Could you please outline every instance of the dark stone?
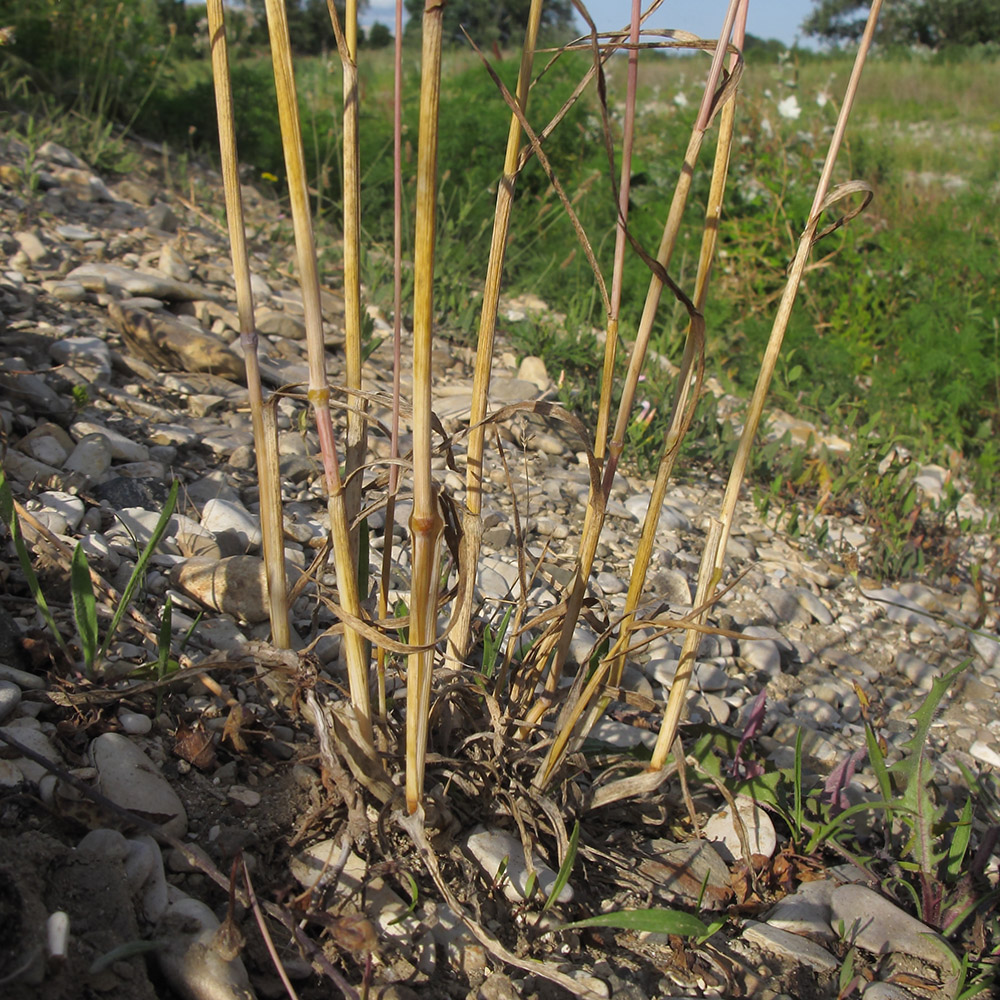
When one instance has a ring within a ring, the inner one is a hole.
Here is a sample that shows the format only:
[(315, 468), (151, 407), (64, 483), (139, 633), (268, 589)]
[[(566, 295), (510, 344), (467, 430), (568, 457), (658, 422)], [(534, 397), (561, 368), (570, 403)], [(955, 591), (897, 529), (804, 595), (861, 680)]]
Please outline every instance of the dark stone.
[(282, 480), (295, 484), (308, 481), (319, 475), (321, 470), (319, 463), (309, 457), (300, 455), (288, 455), (281, 459), (279, 468)]
[(0, 604), (0, 661), (12, 667), (27, 670), (30, 666), (30, 662), (24, 650), (22, 642), (23, 638), (22, 630), (6, 608)]
[(95, 487), (93, 491), (96, 500), (105, 500), (116, 510), (135, 507), (151, 510), (155, 510), (163, 506), (169, 495), (169, 484), (153, 478), (134, 479), (123, 477), (117, 477)]
[(147, 222), (150, 227), (166, 232), (171, 233), (176, 232), (178, 225), (178, 219), (170, 206), (160, 202), (152, 206), (147, 213)]

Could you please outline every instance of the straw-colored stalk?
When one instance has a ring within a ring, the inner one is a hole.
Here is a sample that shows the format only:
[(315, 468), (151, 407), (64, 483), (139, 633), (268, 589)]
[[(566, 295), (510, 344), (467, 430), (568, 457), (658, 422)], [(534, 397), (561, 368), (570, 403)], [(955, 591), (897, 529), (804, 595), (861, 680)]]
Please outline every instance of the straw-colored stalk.
[[(699, 395), (704, 357), (704, 324), (699, 314), (691, 318), (677, 381), (677, 387), (662, 454), (635, 555), (623, 617), (615, 645), (590, 678), (579, 699), (571, 699), (556, 725), (556, 736), (541, 770), (542, 781), (547, 782), (558, 767), (564, 753), (575, 749), (607, 708), (611, 698), (601, 694), (606, 686), (620, 686), (636, 610), (643, 592), (666, 488)], [(700, 314), (703, 309), (717, 241), (734, 130), (736, 98), (734, 93), (723, 107), (703, 232), (693, 304)], [(733, 41), (736, 49), (743, 49), (746, 11), (743, 7), (737, 20)], [(737, 72), (739, 55), (731, 56), (730, 72)]]
[(277, 432), (272, 410), (265, 407), (259, 371), (258, 346), (238, 168), (238, 157), (233, 112), (232, 93), (222, 0), (207, 0), (207, 11), (220, 143), (221, 160), (242, 346), (245, 364), (260, 490), (261, 527), (268, 588), (268, 604), (273, 644), (283, 649), (291, 645), (284, 559), (282, 506), (277, 451)]
[(615, 356), (617, 352), (618, 330), (626, 247), (626, 234), (635, 125), (635, 110), (638, 74), (640, 23), (640, 0), (632, 0), (626, 91), (625, 112), (623, 126), (622, 155), (619, 186), (618, 213), (611, 290), (611, 310), (607, 320), (602, 381), (594, 443), (594, 454), (599, 461), (604, 458), (613, 384)]
[(441, 0), (426, 0), (422, 24), (422, 59), (419, 121), (414, 262), (413, 357), (413, 441), (414, 495), (410, 526), (412, 541), (411, 622), (410, 643), (418, 648), (408, 656), (406, 726), (406, 799), (409, 812), (417, 811), (422, 797), (436, 631), (440, 541), (444, 527), (431, 474), (433, 298), (438, 131), (443, 10)]
[[(360, 256), (361, 190), (359, 128), (359, 91), (357, 66), (358, 0), (347, 0), (344, 18), (344, 30), (341, 36), (334, 0), (326, 0), (336, 36), (343, 69), (343, 251), (345, 318), (345, 384), (349, 390), (362, 388), (362, 342)], [(364, 464), (367, 448), (366, 398), (349, 392), (347, 402), (347, 443), (345, 451), (345, 501), (349, 523), (353, 523), (361, 504), (362, 476), (353, 474)], [(358, 528), (351, 530), (352, 563), (358, 556)]]
[[(393, 126), (394, 140), (393, 167), (394, 186), (393, 327), (393, 387), (390, 438), (390, 462), (384, 536), (388, 543), (383, 545), (383, 550), (378, 601), (378, 615), (383, 621), (387, 616), (387, 603), (391, 568), (392, 540), (395, 520), (395, 505), (398, 482), (398, 474), (401, 372), (402, 310), (402, 41), (402, 0), (397, 0), (395, 16)], [(386, 696), (385, 673), (386, 650), (380, 645), (377, 650), (377, 709), (379, 718), (384, 719), (386, 714)]]
[[(265, 0), (275, 80), (280, 123), (304, 312), (309, 369), (309, 399), (314, 411), (328, 492), (328, 505), (340, 603), (350, 615), (361, 618), (354, 562), (352, 558), (347, 515), (331, 416), (315, 246), (308, 197), (308, 191), (285, 5), (281, 0)], [(366, 647), (361, 635), (346, 624), (343, 639), (352, 704), (363, 739), (373, 743), (368, 679)]]
[[(457, 597), (455, 624), (449, 636), (446, 665), (456, 669), (462, 667), (469, 650), (471, 621), (475, 579), (481, 544), (481, 526), (483, 461), (486, 427), (483, 421), (486, 416), (493, 359), (496, 322), (511, 210), (519, 167), (522, 132), (517, 114), (512, 114), (507, 143), (503, 172), (498, 191), (479, 327), (467, 453), (466, 508), (463, 521), (463, 557), (466, 561), (466, 571), (462, 574), (463, 586)], [(543, 0), (532, 0), (528, 18), (515, 97), (523, 114), (526, 110)]]
[[(722, 575), (726, 547), (750, 451), (762, 416), (765, 400), (803, 273), (813, 244), (821, 214), (843, 197), (868, 190), (857, 182), (841, 186), (828, 195), (833, 171), (874, 33), (882, 0), (873, 0), (823, 168), (807, 223), (803, 231), (776, 314), (722, 502), (719, 518), (713, 520), (700, 565), (695, 607), (702, 609), (698, 617), (699, 623), (703, 623), (707, 612), (706, 604)], [(690, 628), (686, 634), (677, 671), (669, 694), (664, 717), (650, 763), (652, 771), (663, 768), (677, 732), (700, 640), (700, 632)], [(870, 197), (868, 192), (862, 209)]]
[[(602, 488), (605, 502), (610, 495), (632, 413), (635, 396), (664, 283), (661, 276), (668, 271), (692, 183), (695, 165), (712, 115), (712, 109), (724, 57), (740, 0), (731, 0), (713, 58), (698, 116), (690, 138), (669, 210), (656, 258), (658, 269), (652, 274), (630, 359), (614, 430), (609, 444)], [(551, 669), (546, 680), (546, 691), (552, 693), (557, 689), (572, 637), (583, 603), (603, 524), (603, 503), (600, 516), (595, 514), (596, 506), (592, 500), (589, 504), (562, 630)]]

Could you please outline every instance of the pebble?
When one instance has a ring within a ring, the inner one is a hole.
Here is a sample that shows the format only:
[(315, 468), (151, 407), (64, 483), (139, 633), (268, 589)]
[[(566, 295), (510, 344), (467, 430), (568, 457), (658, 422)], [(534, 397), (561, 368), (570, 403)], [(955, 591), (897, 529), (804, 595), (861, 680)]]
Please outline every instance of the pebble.
[[(38, 728), (37, 719), (12, 719), (9, 725), (0, 728), (0, 732), (7, 734), (18, 741), (23, 746), (53, 763), (60, 766), (64, 763), (60, 754), (47, 735)], [(4, 753), (12, 755), (11, 760), (26, 780), (37, 785), (49, 772), (45, 767), (31, 759), (17, 756), (17, 750), (8, 744), (4, 744)]]
[(263, 560), (254, 556), (240, 555), (217, 560), (203, 557), (190, 558), (178, 564), (171, 573), (171, 582), (182, 591), (206, 606), (252, 624), (267, 620), (267, 579)]
[(12, 715), (20, 703), (21, 697), (21, 689), (15, 684), (7, 680), (0, 680), (0, 723), (6, 720), (8, 716)]
[(184, 806), (174, 790), (147, 756), (125, 736), (110, 732), (97, 737), (90, 745), (90, 756), (98, 775), (98, 788), (104, 795), (123, 808), (162, 824), (164, 831), (181, 838), (187, 830), (187, 818)]
[(235, 501), (218, 498), (214, 498), (206, 503), (202, 511), (201, 527), (211, 533), (218, 542), (225, 555), (245, 554), (260, 547), (262, 537), (258, 518), (253, 515), (241, 504)]
[(70, 431), (78, 442), (89, 435), (98, 435), (105, 438), (110, 448), (112, 460), (127, 462), (143, 462), (149, 460), (149, 452), (147, 446), (132, 440), (120, 432), (90, 420), (78, 420), (72, 424)]
[[(503, 864), (506, 868), (501, 889), (510, 901), (516, 903), (526, 899), (530, 878), (520, 838), (500, 829), (488, 830), (480, 826), (475, 828), (465, 839), (465, 847), (489, 879), (495, 879)], [(544, 902), (554, 887), (557, 874), (536, 856), (532, 859), (536, 876), (536, 890), (538, 897)], [(566, 903), (573, 899), (573, 890), (568, 882), (560, 891), (557, 897), (557, 902)]]
[(118, 717), (119, 722), (124, 732), (130, 735), (146, 735), (152, 730), (152, 721), (150, 717), (144, 714), (125, 711), (120, 711)]
[[(750, 799), (740, 796), (735, 799), (739, 816), (745, 826), (746, 835), (751, 853), (768, 857), (772, 856), (777, 846), (777, 838), (773, 823), (765, 811)], [(703, 828), (703, 834), (706, 840), (712, 842), (723, 859), (730, 862), (743, 857), (743, 850), (731, 808), (727, 804), (711, 816)]]
[(837, 938), (831, 927), (831, 898), (837, 884), (830, 878), (801, 883), (794, 893), (783, 897), (767, 915), (767, 923), (778, 929), (832, 943)]
[(61, 465), (68, 472), (78, 472), (98, 482), (112, 464), (113, 457), (111, 443), (107, 435), (100, 433), (82, 435), (73, 450)]

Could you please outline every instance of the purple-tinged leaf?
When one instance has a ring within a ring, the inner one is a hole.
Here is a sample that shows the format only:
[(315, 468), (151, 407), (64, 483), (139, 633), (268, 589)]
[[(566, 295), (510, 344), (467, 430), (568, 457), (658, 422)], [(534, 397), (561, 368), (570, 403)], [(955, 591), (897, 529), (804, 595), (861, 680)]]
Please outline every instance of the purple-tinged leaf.
[(850, 804), (845, 793), (845, 789), (850, 783), (858, 766), (867, 754), (867, 749), (860, 749), (855, 751), (837, 765), (827, 778), (824, 784), (824, 793), (828, 798), (829, 803), (837, 810), (845, 810)]

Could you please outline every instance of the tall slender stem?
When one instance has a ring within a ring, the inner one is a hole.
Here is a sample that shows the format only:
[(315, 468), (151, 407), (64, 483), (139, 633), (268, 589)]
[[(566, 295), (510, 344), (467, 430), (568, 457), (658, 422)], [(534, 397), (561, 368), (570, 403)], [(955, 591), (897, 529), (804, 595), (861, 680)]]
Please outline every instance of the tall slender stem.
[[(308, 196), (308, 190), (285, 4), (280, 0), (265, 0), (291, 209), (303, 303), (309, 371), (309, 399), (314, 411), (328, 493), (328, 504), (340, 602), (349, 614), (361, 618), (355, 566), (352, 558), (347, 516), (330, 408), (330, 393), (326, 372), (326, 361), (315, 247)], [(367, 671), (367, 650), (361, 635), (349, 626), (345, 628), (344, 642), (352, 704), (363, 738), (371, 745), (373, 741)]]
[(443, 0), (426, 0), (422, 25), (422, 54), (414, 258), (413, 431), (414, 497), (410, 525), (412, 540), (411, 620), (410, 645), (422, 647), (409, 655), (407, 677), (406, 756), (406, 805), (411, 814), (419, 807), (422, 796), (436, 630), (439, 554), (443, 525), (431, 472), (433, 297), (438, 134), (443, 10)]
[(268, 603), (273, 643), (280, 648), (288, 648), (291, 643), (285, 574), (280, 482), (278, 477), (276, 428), (266, 420), (258, 357), (258, 338), (256, 330), (238, 165), (230, 72), (222, 1), (208, 0), (207, 11), (220, 143), (220, 152), (242, 347), (246, 371), (260, 492), (261, 525), (268, 591)]
[[(517, 176), (522, 133), (518, 117), (514, 113), (510, 123), (502, 178), (498, 188), (494, 222), (480, 320), (473, 384), (467, 459), (467, 514), (464, 520), (464, 566), (463, 588), (457, 597), (458, 609), (455, 626), (449, 638), (447, 666), (460, 668), (468, 652), (474, 585), (480, 549), (483, 469), (483, 458), (486, 428), (482, 422), (487, 411), (500, 287)], [(542, 0), (531, 0), (517, 84), (517, 102), (523, 113), (526, 109), (542, 8)]]
[[(809, 218), (801, 236), (772, 328), (722, 502), (719, 519), (714, 520), (703, 554), (699, 572), (697, 606), (704, 606), (722, 575), (726, 547), (751, 448), (762, 416), (765, 400), (803, 273), (811, 250), (819, 220), (825, 205), (836, 160), (874, 34), (882, 0), (873, 0), (834, 132), (817, 187)], [(700, 633), (692, 629), (687, 632), (650, 765), (651, 770), (663, 768), (677, 731), (698, 649)]]
[(595, 432), (594, 453), (599, 460), (604, 457), (614, 375), (614, 365), (617, 348), (619, 319), (626, 246), (626, 230), (628, 215), (632, 157), (635, 127), (635, 110), (638, 73), (640, 18), (640, 0), (632, 0), (626, 92), (625, 115), (623, 124), (622, 157), (619, 185), (618, 216), (616, 223), (616, 237), (611, 290), (611, 312), (607, 319), (604, 361), (597, 427)]
[[(359, 145), (359, 94), (357, 60), (358, 15), (358, 0), (347, 0), (345, 15), (344, 50), (342, 54), (344, 110), (343, 115), (343, 227), (345, 326), (345, 380), (348, 390), (362, 388), (362, 330), (360, 284), (361, 173)], [(364, 413), (368, 402), (359, 395), (348, 393), (347, 442), (345, 453), (345, 501), (349, 522), (353, 522), (361, 506), (362, 476), (352, 474), (364, 464), (367, 448), (367, 423)], [(351, 553), (356, 560), (358, 552), (358, 528), (351, 531)]]

